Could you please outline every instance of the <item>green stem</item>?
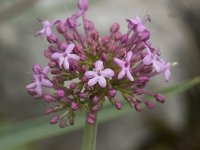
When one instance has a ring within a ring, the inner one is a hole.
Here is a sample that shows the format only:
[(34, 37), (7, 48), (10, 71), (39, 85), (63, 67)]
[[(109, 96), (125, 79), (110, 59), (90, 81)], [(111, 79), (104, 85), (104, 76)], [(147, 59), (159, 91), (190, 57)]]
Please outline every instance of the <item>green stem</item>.
[(84, 132), (83, 140), (82, 145), (82, 150), (95, 150), (96, 146), (97, 129), (97, 114), (96, 116), (96, 120), (94, 124), (88, 124), (87, 122), (85, 123)]

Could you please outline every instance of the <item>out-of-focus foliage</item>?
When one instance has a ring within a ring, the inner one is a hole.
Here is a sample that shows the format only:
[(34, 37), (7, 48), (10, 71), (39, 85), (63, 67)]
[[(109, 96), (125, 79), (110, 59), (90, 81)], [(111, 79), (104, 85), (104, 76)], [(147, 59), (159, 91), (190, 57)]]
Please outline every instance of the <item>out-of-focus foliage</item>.
[[(49, 125), (47, 119), (43, 117), (27, 121), (14, 125), (4, 127), (0, 128), (0, 149), (8, 150), (20, 146), (39, 140), (53, 136), (70, 132), (79, 129), (84, 126), (85, 119), (84, 115), (78, 115), (76, 118), (76, 122), (74, 126), (66, 128), (67, 129), (60, 129), (56, 126)], [(170, 97), (174, 95), (185, 91), (195, 86), (196, 85), (200, 84), (200, 77), (193, 79), (167, 88), (160, 91), (160, 92), (169, 97), (170, 95)], [(113, 119), (117, 117), (119, 117), (129, 112), (134, 111), (125, 103), (123, 103), (123, 107), (122, 111), (117, 111), (111, 107), (109, 107), (109, 106), (101, 111), (99, 115), (99, 123)]]

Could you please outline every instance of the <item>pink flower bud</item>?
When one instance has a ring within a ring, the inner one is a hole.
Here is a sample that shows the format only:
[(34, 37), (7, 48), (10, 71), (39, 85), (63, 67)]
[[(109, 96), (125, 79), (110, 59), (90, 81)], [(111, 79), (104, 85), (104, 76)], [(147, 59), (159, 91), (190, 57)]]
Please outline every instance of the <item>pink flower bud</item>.
[(155, 107), (155, 103), (153, 103), (153, 102), (149, 100), (145, 100), (145, 105), (150, 109), (156, 108)]
[(61, 128), (65, 128), (67, 124), (67, 123), (66, 119), (64, 119), (60, 121), (59, 127)]
[(107, 54), (103, 52), (101, 55), (101, 60), (103, 61), (107, 61)]
[(72, 110), (74, 110), (74, 111), (78, 109), (78, 104), (76, 102), (72, 102), (71, 105)]
[(56, 43), (58, 39), (55, 35), (51, 34), (53, 35), (48, 36), (47, 39), (49, 43)]
[(93, 104), (94, 104), (98, 103), (99, 99), (99, 97), (98, 96), (94, 96), (92, 99)]
[(110, 89), (108, 92), (108, 96), (111, 97), (115, 97), (117, 93), (115, 89)]
[(51, 58), (52, 52), (49, 51), (51, 50), (45, 50), (44, 52), (44, 56), (49, 59)]
[(56, 93), (56, 95), (60, 98), (64, 97), (65, 95), (65, 91), (63, 90), (57, 90)]
[(154, 96), (157, 101), (161, 103), (164, 103), (166, 98), (162, 95), (160, 94), (155, 94), (155, 96)]
[(45, 93), (44, 98), (47, 103), (55, 102), (55, 97), (54, 97), (50, 94), (46, 94)]
[(66, 32), (67, 30), (65, 23), (65, 21), (60, 21), (60, 22), (57, 26), (57, 31), (62, 34)]
[(142, 107), (140, 102), (139, 101), (135, 101), (137, 102), (134, 102), (134, 107), (136, 111), (141, 112), (142, 111)]
[(128, 36), (129, 35), (125, 34), (123, 35), (122, 36), (121, 41), (123, 44), (128, 42)]
[(70, 83), (69, 87), (71, 88), (69, 89), (75, 89), (77, 85), (75, 82), (71, 82), (73, 83)]
[(119, 31), (120, 27), (121, 26), (117, 23), (114, 23), (110, 28), (110, 32), (115, 33)]
[(122, 104), (118, 101), (116, 101), (115, 104), (115, 108), (119, 110), (123, 109), (122, 108)]
[(50, 124), (55, 124), (59, 121), (60, 117), (58, 116), (53, 117), (50, 121)]
[(149, 81), (149, 77), (143, 76), (141, 77), (139, 77), (137, 81), (138, 82), (142, 83), (147, 82)]

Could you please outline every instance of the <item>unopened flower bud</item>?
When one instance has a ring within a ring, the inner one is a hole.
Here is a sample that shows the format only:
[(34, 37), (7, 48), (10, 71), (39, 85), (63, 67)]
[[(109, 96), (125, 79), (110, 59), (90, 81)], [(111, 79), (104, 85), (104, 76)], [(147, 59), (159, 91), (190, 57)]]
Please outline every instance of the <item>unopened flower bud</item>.
[(98, 96), (94, 96), (92, 99), (93, 104), (94, 104), (98, 103), (99, 99), (99, 97)]
[(53, 117), (50, 121), (50, 124), (55, 124), (59, 121), (60, 117), (58, 116)]
[(75, 82), (71, 82), (73, 83), (70, 83), (69, 87), (71, 88), (69, 89), (75, 89), (77, 85)]
[(80, 98), (84, 99), (88, 98), (88, 93), (81, 92), (79, 95)]
[(50, 43), (56, 43), (58, 39), (55, 35), (51, 34), (53, 35), (48, 36), (47, 39), (49, 42)]
[(57, 26), (57, 31), (62, 34), (66, 32), (67, 28), (66, 29), (65, 21), (61, 21)]
[(143, 77), (139, 77), (137, 81), (137, 82), (141, 83), (148, 82), (149, 81), (149, 77), (145, 76), (141, 76)]
[(103, 61), (107, 61), (107, 54), (103, 52), (101, 56), (101, 60)]
[(137, 102), (134, 102), (134, 107), (136, 111), (141, 112), (142, 111), (142, 107), (140, 102), (139, 101), (135, 101)]
[(129, 35), (125, 34), (123, 35), (122, 36), (121, 41), (123, 44), (128, 42), (128, 36)]
[(161, 103), (164, 103), (166, 98), (162, 95), (160, 94), (155, 94), (155, 96), (154, 96), (157, 101)]
[(47, 103), (55, 102), (55, 98), (50, 94), (46, 94), (45, 93), (44, 98)]
[(155, 103), (153, 103), (153, 102), (149, 100), (145, 100), (145, 105), (150, 109), (156, 108), (155, 107)]
[(60, 98), (64, 97), (65, 95), (65, 91), (63, 90), (57, 90), (56, 93), (56, 95)]
[(72, 110), (74, 110), (74, 111), (78, 109), (78, 104), (76, 102), (72, 102), (71, 105)]
[(119, 110), (123, 109), (122, 108), (122, 104), (118, 101), (116, 101), (115, 104), (115, 108)]
[(114, 23), (110, 28), (110, 32), (115, 33), (119, 31), (120, 27), (121, 26), (117, 23)]
[(51, 59), (52, 52), (49, 51), (51, 50), (45, 50), (44, 52), (44, 56), (49, 59), (50, 57)]
[(115, 89), (110, 89), (108, 92), (108, 96), (111, 97), (115, 97), (117, 93)]
[(66, 119), (62, 119), (60, 122), (59, 127), (61, 128), (65, 128), (67, 124), (67, 120)]

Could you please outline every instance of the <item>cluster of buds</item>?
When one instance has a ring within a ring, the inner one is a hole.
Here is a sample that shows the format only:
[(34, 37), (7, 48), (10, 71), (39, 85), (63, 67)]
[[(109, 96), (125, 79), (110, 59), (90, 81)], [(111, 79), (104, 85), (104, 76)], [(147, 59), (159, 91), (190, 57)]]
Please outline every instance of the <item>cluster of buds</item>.
[[(54, 106), (46, 110), (46, 114), (57, 113), (50, 121), (51, 124), (59, 123), (62, 128), (68, 125), (73, 125), (76, 111), (86, 112), (86, 121), (90, 124), (95, 123), (97, 113), (103, 106), (104, 102), (108, 101), (118, 110), (122, 110), (122, 104), (117, 98), (118, 92), (135, 110), (140, 112), (144, 106), (151, 109), (155, 107), (155, 101), (162, 103), (165, 101), (165, 97), (159, 94), (144, 89), (146, 85), (152, 77), (164, 73), (166, 82), (170, 79), (170, 63), (163, 60), (160, 56), (160, 52), (149, 43), (150, 34), (149, 30), (144, 25), (145, 22), (150, 22), (150, 17), (147, 15), (143, 21), (137, 16), (132, 19), (127, 19), (127, 33), (120, 33), (120, 24), (114, 23), (110, 28), (108, 34), (101, 36), (94, 26), (93, 22), (86, 17), (86, 12), (88, 8), (88, 0), (78, 0), (78, 6), (79, 10), (69, 18), (56, 20), (51, 22), (39, 20), (44, 26), (36, 35), (47, 39), (49, 46), (44, 52), (44, 56), (48, 59), (48, 65), (43, 68), (39, 65), (35, 64), (32, 68), (33, 72), (33, 78), (32, 82), (26, 86), (28, 93), (36, 98), (41, 99), (48, 103)], [(155, 98), (154, 100), (144, 99), (144, 94)], [(83, 28), (81, 33), (81, 28)], [(49, 78), (49, 73), (51, 74)]]

